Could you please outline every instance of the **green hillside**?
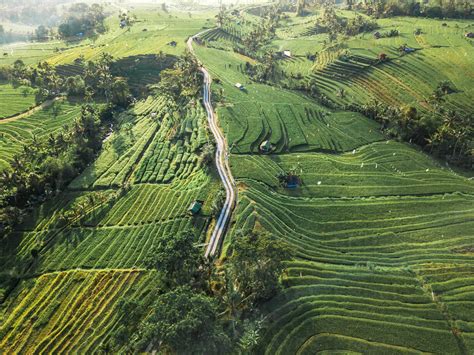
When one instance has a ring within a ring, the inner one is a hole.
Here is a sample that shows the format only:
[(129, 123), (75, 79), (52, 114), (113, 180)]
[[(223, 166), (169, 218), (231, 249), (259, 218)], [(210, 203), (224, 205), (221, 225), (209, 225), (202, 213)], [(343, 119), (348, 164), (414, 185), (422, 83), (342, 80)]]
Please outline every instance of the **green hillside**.
[[(276, 51), (289, 50), (292, 58), (276, 59), (275, 77), (264, 84), (256, 83), (248, 74), (246, 61), (255, 66), (256, 60), (231, 51), (246, 38), (242, 35), (254, 21), (263, 21), (251, 11), (235, 17), (242, 24), (235, 29), (231, 25), (203, 36), (206, 46), (197, 47), (198, 56), (218, 81), (214, 86), (218, 114), (232, 150), (230, 161), (239, 191), (239, 200), (234, 216), (234, 226), (226, 243), (228, 256), (241, 232), (272, 233), (296, 249), (296, 259), (287, 262), (280, 294), (263, 305), (265, 318), (261, 340), (253, 352), (270, 354), (359, 353), (389, 354), (426, 352), (467, 353), (473, 349), (474, 315), (470, 310), (473, 254), (469, 245), (474, 233), (473, 182), (414, 146), (393, 140), (381, 133), (380, 125), (356, 113), (327, 108), (300, 92), (286, 89), (315, 80), (319, 92), (341, 108), (353, 103), (362, 105), (375, 98), (389, 105), (414, 105), (421, 110), (433, 110), (428, 99), (440, 81), (450, 80), (457, 91), (446, 96), (446, 105), (472, 115), (471, 44), (464, 36), (470, 25), (469, 21), (443, 21), (406, 18), (379, 19), (380, 33), (395, 29), (400, 31), (399, 37), (375, 39), (371, 33), (343, 37), (329, 45), (328, 34), (318, 33), (314, 26), (318, 13), (304, 17), (282, 16), (274, 37), (264, 48)], [(298, 188), (287, 188), (280, 178), (292, 173), (299, 178)], [(259, 145), (268, 139), (275, 147), (270, 154), (259, 154)], [(396, 48), (405, 43), (417, 51), (401, 56)], [(387, 53), (392, 60), (386, 63), (376, 63), (379, 53)], [(314, 61), (307, 59), (308, 53), (319, 53)], [(339, 12), (341, 16), (353, 17), (351, 12)], [(245, 90), (235, 88), (236, 83), (244, 84)], [(421, 35), (412, 34), (421, 27)]]
[[(219, 197), (220, 186), (213, 170), (202, 158), (204, 146), (211, 142), (204, 109), (194, 101), (180, 107), (169, 96), (149, 90), (148, 95), (141, 99), (143, 87), (159, 83), (161, 70), (170, 67), (184, 51), (184, 40), (190, 35), (199, 31), (208, 17), (201, 12), (190, 16), (186, 13), (162, 13), (141, 8), (136, 13), (138, 21), (129, 31), (119, 29), (115, 17), (107, 20), (111, 30), (92, 44), (87, 40), (76, 46), (51, 53), (42, 50), (43, 57), (32, 56), (25, 64), (44, 59), (59, 66), (55, 68), (62, 78), (83, 74), (84, 69), (73, 61), (81, 54), (87, 59), (97, 59), (104, 51), (114, 56), (114, 74), (126, 77), (132, 92), (136, 92), (138, 100), (125, 109), (114, 110), (112, 125), (105, 127), (101, 150), (88, 167), (62, 191), (57, 191), (42, 204), (28, 209), (20, 224), (10, 234), (2, 235), (0, 289), (0, 352), (94, 352), (106, 343), (113, 344), (123, 317), (120, 313), (125, 299), (149, 305), (155, 300), (150, 295), (160, 290), (162, 282), (156, 271), (148, 269), (146, 263), (155, 247), (164, 237), (188, 230), (193, 234), (195, 245), (204, 245), (207, 238), (207, 228), (214, 216), (213, 205)], [(22, 95), (21, 90), (5, 85), (0, 93), (1, 111), (13, 118), (0, 121), (0, 169), (7, 168), (15, 156), (30, 145), (61, 133), (69, 135), (67, 129), (77, 127), (83, 101), (60, 98), (22, 115), (34, 101), (34, 94)], [(195, 199), (203, 202), (202, 211), (194, 217), (187, 209)], [(30, 54), (27, 46), (14, 52), (21, 59)], [(8, 55), (1, 64), (10, 63), (13, 58)], [(173, 40), (179, 43), (175, 47), (166, 44)], [(36, 44), (45, 47), (53, 44)], [(98, 106), (106, 104), (97, 100)]]
[(34, 94), (34, 90), (28, 87), (14, 87), (11, 85), (5, 83), (5, 84), (0, 85), (0, 93), (2, 100), (0, 103), (0, 120), (14, 115), (19, 112), (23, 112), (34, 106), (35, 102)]

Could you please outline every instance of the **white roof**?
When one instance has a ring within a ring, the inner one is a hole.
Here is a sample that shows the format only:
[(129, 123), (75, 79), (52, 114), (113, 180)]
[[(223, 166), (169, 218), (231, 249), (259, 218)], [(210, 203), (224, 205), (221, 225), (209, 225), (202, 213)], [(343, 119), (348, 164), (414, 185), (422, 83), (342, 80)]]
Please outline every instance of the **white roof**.
[(243, 85), (241, 83), (237, 83), (234, 85), (238, 88), (242, 87)]
[(291, 51), (289, 50), (284, 50), (283, 53), (285, 56), (291, 57)]

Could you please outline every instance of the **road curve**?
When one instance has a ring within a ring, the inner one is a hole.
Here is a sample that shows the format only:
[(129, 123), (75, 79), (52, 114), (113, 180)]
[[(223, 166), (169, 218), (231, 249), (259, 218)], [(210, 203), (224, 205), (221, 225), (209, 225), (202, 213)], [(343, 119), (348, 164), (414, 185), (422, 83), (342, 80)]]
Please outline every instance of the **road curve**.
[[(205, 252), (205, 257), (214, 257), (218, 251), (225, 234), (228, 225), (235, 205), (237, 196), (235, 182), (230, 169), (228, 161), (228, 147), (224, 136), (218, 125), (216, 116), (213, 109), (211, 101), (211, 86), (212, 80), (208, 71), (201, 65), (200, 69), (204, 76), (203, 91), (203, 103), (207, 112), (208, 122), (210, 128), (216, 140), (217, 146), (215, 157), (216, 166), (220, 177), (224, 185), (226, 193), (226, 199), (211, 236)], [(190, 37), (186, 43), (190, 52), (194, 53), (192, 45), (195, 38), (208, 30), (207, 30)]]

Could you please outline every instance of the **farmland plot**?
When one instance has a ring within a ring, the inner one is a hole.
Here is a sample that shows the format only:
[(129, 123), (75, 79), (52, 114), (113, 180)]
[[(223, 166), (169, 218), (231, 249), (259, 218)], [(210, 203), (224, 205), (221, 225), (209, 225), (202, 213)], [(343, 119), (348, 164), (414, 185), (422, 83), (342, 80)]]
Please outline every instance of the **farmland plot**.
[[(416, 350), (434, 352), (441, 346), (449, 352), (458, 353), (458, 346), (472, 347), (472, 312), (462, 312), (470, 303), (472, 275), (466, 267), (474, 262), (469, 245), (474, 232), (473, 185), (471, 181), (437, 165), (428, 158), (399, 143), (375, 143), (354, 152), (336, 156), (325, 154), (296, 154), (264, 157), (252, 156), (234, 156), (232, 168), (239, 180), (240, 196), (235, 225), (244, 230), (267, 231), (282, 238), (296, 249), (296, 259), (288, 262), (283, 292), (265, 306), (268, 318), (260, 350), (267, 354), (346, 350), (365, 352), (401, 353)], [(280, 187), (276, 176), (291, 169), (300, 174), (304, 185), (293, 191)]]
[(28, 144), (35, 138), (42, 138), (54, 134), (66, 125), (70, 125), (79, 114), (80, 110), (80, 105), (61, 101), (57, 101), (52, 104), (31, 114), (16, 120), (0, 122), (0, 148), (2, 155), (0, 158), (0, 169), (5, 168), (12, 159), (14, 155), (22, 151), (24, 145)]
[[(104, 143), (104, 148), (98, 158), (60, 195), (34, 210), (17, 230), (2, 241), (0, 260), (6, 271), (19, 265), (32, 268), (38, 277), (13, 289), (22, 297), (8, 298), (8, 305), (2, 309), (2, 317), (5, 321), (0, 329), (1, 334), (7, 334), (0, 347), (12, 351), (43, 351), (50, 352), (89, 351), (110, 338), (118, 319), (115, 309), (119, 298), (127, 294), (136, 295), (157, 287), (157, 277), (146, 276), (154, 273), (141, 271), (150, 252), (162, 237), (189, 230), (195, 235), (196, 243), (206, 243), (207, 230), (212, 214), (212, 205), (219, 187), (210, 167), (202, 163), (200, 156), (203, 145), (210, 142), (203, 109), (196, 104), (180, 112), (170, 100), (157, 96), (151, 96), (121, 114), (115, 127)], [(188, 211), (189, 205), (196, 199), (204, 202), (201, 213), (193, 217)], [(31, 258), (33, 254), (37, 256), (31, 265)], [(15, 300), (25, 299), (24, 303)], [(37, 303), (38, 307), (30, 308)]]
[(35, 92), (32, 88), (26, 87), (20, 87), (16, 88), (9, 84), (3, 83), (5, 84), (0, 83), (0, 97), (2, 98), (0, 101), (0, 120), (4, 118), (12, 116), (16, 114), (21, 113), (27, 110), (35, 105)]
[(15, 297), (10, 297), (2, 315), (3, 322), (0, 328), (1, 337), (0, 346), (3, 351), (16, 352), (28, 351), (66, 353), (74, 349), (83, 352), (89, 352), (97, 348), (110, 333), (118, 319), (117, 305), (119, 300), (126, 295), (135, 299), (145, 297), (151, 286), (156, 284), (156, 273), (136, 270), (74, 270), (71, 271), (48, 273), (33, 279), (24, 281), (16, 290)]
[[(356, 113), (329, 110), (311, 100), (292, 92), (284, 90), (278, 90), (271, 86), (244, 81), (246, 77), (243, 71), (245, 65), (242, 56), (215, 49), (198, 47), (197, 52), (200, 58), (217, 78), (221, 79), (225, 97), (225, 101), (217, 110), (222, 126), (234, 153), (258, 152), (260, 143), (266, 140), (270, 141), (274, 146), (276, 152), (313, 151), (337, 151), (341, 152), (351, 150), (361, 145), (383, 139), (379, 132), (377, 124)], [(245, 84), (245, 90), (239, 90), (233, 86), (237, 81)]]

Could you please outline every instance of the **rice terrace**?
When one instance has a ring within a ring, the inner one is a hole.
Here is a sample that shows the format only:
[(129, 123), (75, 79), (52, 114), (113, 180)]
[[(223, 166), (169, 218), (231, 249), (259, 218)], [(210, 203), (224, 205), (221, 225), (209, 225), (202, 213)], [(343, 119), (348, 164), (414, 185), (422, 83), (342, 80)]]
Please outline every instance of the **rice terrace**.
[(0, 2), (0, 354), (433, 354), (474, 354), (474, 3), (470, 0), (201, 0), (5, 0)]

